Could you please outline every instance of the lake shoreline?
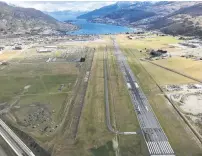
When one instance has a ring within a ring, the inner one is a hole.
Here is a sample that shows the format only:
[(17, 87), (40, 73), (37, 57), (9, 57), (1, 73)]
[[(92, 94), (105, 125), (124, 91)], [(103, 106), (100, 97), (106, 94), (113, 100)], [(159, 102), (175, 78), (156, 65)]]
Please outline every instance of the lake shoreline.
[(131, 28), (123, 26), (119, 26), (111, 24), (98, 23), (90, 22), (86, 20), (82, 19), (78, 19), (73, 21), (70, 23), (75, 25), (80, 29), (74, 30), (76, 31), (72, 31), (65, 33), (68, 35), (98, 35), (113, 34), (117, 34), (130, 32), (134, 32), (136, 30), (133, 28)]

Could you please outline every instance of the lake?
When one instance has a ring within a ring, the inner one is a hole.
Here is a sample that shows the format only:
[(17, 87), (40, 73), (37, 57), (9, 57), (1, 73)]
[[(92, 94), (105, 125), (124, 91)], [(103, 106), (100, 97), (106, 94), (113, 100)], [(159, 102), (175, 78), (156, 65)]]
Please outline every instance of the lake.
[(128, 32), (135, 31), (131, 28), (120, 26), (119, 26), (108, 24), (92, 23), (82, 19), (77, 19), (79, 20), (76, 20), (70, 23), (77, 25), (81, 29), (71, 32), (66, 33), (68, 34), (79, 35), (88, 34), (86, 35), (101, 34), (107, 34), (111, 33), (112, 34)]

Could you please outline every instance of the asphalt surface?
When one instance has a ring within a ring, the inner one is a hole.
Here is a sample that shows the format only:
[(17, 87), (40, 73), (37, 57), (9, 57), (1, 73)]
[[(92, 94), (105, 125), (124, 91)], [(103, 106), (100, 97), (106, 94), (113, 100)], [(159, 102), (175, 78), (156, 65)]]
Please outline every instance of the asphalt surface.
[(2, 137), (12, 149), (16, 154), (18, 156), (35, 156), (32, 152), (19, 138), (1, 119), (0, 118), (0, 134)]
[(121, 52), (119, 47), (115, 40), (113, 39), (114, 46), (115, 50), (114, 53), (117, 59), (120, 68), (123, 74), (126, 84), (127, 84), (131, 99), (134, 106), (134, 109), (137, 115), (137, 116), (141, 130), (149, 152), (151, 156), (157, 155), (166, 156), (173, 156), (175, 155), (173, 150), (168, 140), (168, 139), (160, 125), (160, 124), (147, 99), (140, 87), (136, 78), (129, 66), (125, 57), (122, 52)]

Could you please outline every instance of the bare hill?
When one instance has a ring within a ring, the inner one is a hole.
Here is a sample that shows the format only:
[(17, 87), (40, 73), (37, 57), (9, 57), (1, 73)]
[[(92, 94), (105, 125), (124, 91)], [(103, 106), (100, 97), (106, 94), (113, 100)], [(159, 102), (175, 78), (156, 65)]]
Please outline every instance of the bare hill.
[(165, 33), (174, 34), (193, 35), (202, 36), (202, 4), (200, 3), (192, 6), (180, 9), (177, 11), (173, 13), (158, 20), (151, 22), (148, 28), (149, 29), (159, 29)]
[(74, 25), (66, 23), (67, 24), (58, 21), (50, 16), (38, 10), (30, 8), (25, 8), (10, 6), (3, 2), (0, 2), (0, 34), (8, 35), (11, 34), (47, 34), (58, 33), (62, 31), (67, 31), (74, 30), (76, 27)]

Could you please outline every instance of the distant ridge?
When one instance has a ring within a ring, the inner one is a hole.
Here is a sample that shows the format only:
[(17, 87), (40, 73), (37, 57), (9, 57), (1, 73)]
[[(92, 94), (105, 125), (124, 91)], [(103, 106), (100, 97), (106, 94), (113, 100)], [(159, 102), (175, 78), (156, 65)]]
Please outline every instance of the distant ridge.
[(79, 18), (83, 18), (93, 22), (104, 23), (108, 23), (118, 25), (131, 26), (129, 27), (142, 28), (148, 30), (159, 30), (165, 33), (174, 34), (193, 35), (202, 36), (202, 2), (195, 1), (185, 2), (172, 1), (174, 2), (161, 1), (163, 2), (118, 2), (114, 4), (100, 8), (83, 15), (79, 16)]
[(79, 16), (88, 12), (84, 11), (75, 11), (67, 10), (65, 11), (60, 11), (48, 12), (44, 12), (47, 14), (60, 21), (74, 20)]
[(38, 10), (31, 8), (23, 8), (19, 7), (11, 6), (3, 2), (0, 2), (0, 34), (3, 35), (24, 34), (58, 34), (62, 32), (63, 31), (70, 31), (76, 29), (76, 26), (66, 23), (67, 24), (58, 21), (52, 17)]

